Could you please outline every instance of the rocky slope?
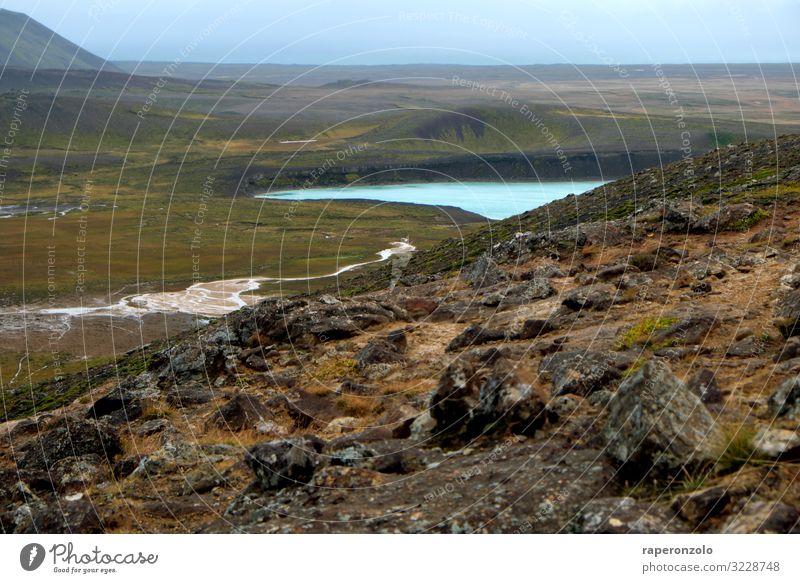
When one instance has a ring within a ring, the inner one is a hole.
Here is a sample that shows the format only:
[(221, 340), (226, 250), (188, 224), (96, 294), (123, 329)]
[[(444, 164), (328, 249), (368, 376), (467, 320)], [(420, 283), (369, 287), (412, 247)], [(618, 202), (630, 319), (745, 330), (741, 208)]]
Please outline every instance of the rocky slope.
[(132, 353), (122, 375), (101, 374), (94, 385), (58, 389), (78, 398), (64, 408), (3, 423), (0, 456), (0, 522), (5, 532), (712, 532), (798, 532), (800, 528), (800, 214), (800, 137), (786, 136), (774, 141), (717, 150), (703, 157), (648, 171), (499, 223), (463, 241), (450, 243), (348, 281), (335, 294), (266, 300), (168, 344)]

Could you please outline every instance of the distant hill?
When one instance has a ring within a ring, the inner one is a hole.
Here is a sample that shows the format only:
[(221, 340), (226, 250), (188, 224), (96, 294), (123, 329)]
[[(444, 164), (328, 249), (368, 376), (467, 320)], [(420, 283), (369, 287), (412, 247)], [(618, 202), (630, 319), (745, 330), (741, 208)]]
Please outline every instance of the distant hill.
[(37, 21), (22, 13), (0, 9), (0, 62), (5, 67), (28, 69), (48, 69), (99, 70), (120, 71), (117, 67), (71, 42)]

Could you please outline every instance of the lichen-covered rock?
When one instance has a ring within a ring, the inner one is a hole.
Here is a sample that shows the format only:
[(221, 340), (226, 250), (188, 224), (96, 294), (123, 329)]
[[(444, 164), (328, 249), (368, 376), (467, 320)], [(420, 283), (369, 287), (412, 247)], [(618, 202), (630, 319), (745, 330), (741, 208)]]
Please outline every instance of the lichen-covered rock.
[(726, 352), (726, 356), (737, 357), (753, 357), (764, 353), (765, 349), (764, 342), (754, 335), (750, 335), (733, 343)]
[(103, 396), (96, 400), (86, 414), (87, 419), (98, 419), (102, 417), (108, 417), (111, 423), (118, 424), (135, 420), (142, 414), (142, 403), (149, 399), (155, 399), (159, 397), (159, 391), (152, 373), (146, 372), (137, 376), (124, 379), (114, 388)]
[(691, 392), (671, 371), (667, 365), (655, 360), (649, 360), (637, 372), (621, 384), (608, 407), (609, 413), (604, 430), (607, 454), (627, 470), (638, 475), (666, 473), (671, 474), (683, 468), (691, 468), (714, 460), (722, 439), (719, 428), (698, 397)]
[(106, 423), (71, 418), (67, 417), (48, 430), (44, 434), (27, 445), (17, 465), (21, 468), (40, 469), (52, 468), (55, 463), (67, 457), (82, 456), (94, 454), (109, 463), (118, 454), (122, 452), (121, 444), (118, 433)]
[(693, 232), (700, 233), (734, 230), (740, 230), (745, 226), (747, 226), (747, 222), (757, 211), (756, 207), (749, 203), (740, 203), (736, 204), (729, 204), (717, 211), (709, 214), (693, 222), (690, 228)]
[(470, 346), (475, 346), (487, 343), (502, 340), (507, 340), (511, 337), (510, 333), (504, 330), (486, 328), (479, 325), (470, 325), (460, 334), (451, 340), (446, 349), (451, 352)]
[(769, 501), (757, 499), (749, 499), (743, 507), (734, 512), (722, 528), (722, 532), (728, 534), (752, 534), (756, 533), (769, 534), (785, 534), (800, 531), (800, 513), (794, 508), (784, 503), (777, 501)]
[(768, 407), (769, 414), (773, 417), (783, 417), (800, 418), (800, 377), (793, 377), (782, 382), (774, 392), (769, 396)]
[(248, 464), (255, 474), (258, 482), (261, 487), (268, 490), (309, 483), (318, 467), (323, 463), (323, 458), (319, 455), (324, 445), (320, 440), (304, 438), (291, 438), (258, 444), (251, 448), (246, 459)]
[(606, 310), (616, 303), (619, 299), (615, 288), (607, 284), (593, 284), (576, 288), (567, 293), (567, 294), (562, 302), (564, 306), (576, 311), (583, 310)]
[(564, 395), (553, 398), (546, 406), (547, 413), (547, 417), (550, 422), (554, 423), (567, 418), (575, 412), (581, 406), (582, 399), (573, 395)]
[(535, 279), (542, 278), (548, 279), (553, 278), (562, 278), (566, 276), (557, 264), (547, 264), (519, 273), (517, 278), (524, 281)]
[(549, 333), (557, 329), (556, 325), (551, 321), (542, 319), (529, 319), (524, 321), (520, 331), (516, 337), (521, 340), (534, 339), (541, 335)]
[(540, 362), (539, 372), (546, 377), (552, 378), (552, 395), (556, 396), (568, 394), (572, 394), (585, 397), (597, 390), (605, 388), (621, 377), (621, 372), (617, 366), (616, 355), (609, 353), (588, 351), (582, 352), (571, 351), (558, 353), (546, 357)]
[(384, 337), (375, 338), (355, 354), (356, 365), (359, 371), (363, 372), (367, 367), (377, 364), (392, 364), (405, 362), (405, 358), (404, 354), (407, 349), (407, 341), (405, 333), (401, 330), (391, 332)]
[(629, 497), (603, 498), (589, 501), (581, 511), (577, 521), (576, 530), (580, 533), (603, 534), (624, 534), (628, 533), (645, 534), (664, 534), (688, 532), (686, 526), (667, 509), (648, 501), (639, 501)]
[(233, 396), (230, 400), (215, 411), (208, 420), (208, 425), (235, 432), (256, 427), (258, 423), (270, 417), (270, 412), (262, 401), (256, 396), (239, 393)]
[(728, 489), (720, 486), (715, 486), (679, 495), (675, 497), (672, 503), (672, 509), (684, 519), (693, 525), (698, 526), (707, 520), (722, 513), (731, 499)]
[(166, 400), (171, 406), (179, 408), (190, 407), (204, 404), (213, 400), (216, 396), (214, 391), (210, 387), (200, 382), (194, 381), (190, 381), (174, 386), (166, 392)]
[(355, 336), (370, 327), (395, 321), (398, 317), (390, 308), (373, 301), (356, 301), (352, 300), (333, 305), (320, 303), (310, 304), (296, 308), (280, 317), (276, 317), (265, 333), (267, 337), (279, 341), (303, 342), (309, 340), (322, 343)]
[(104, 478), (108, 473), (108, 465), (103, 463), (103, 458), (96, 454), (89, 454), (78, 456), (73, 456), (61, 459), (53, 465), (50, 475), (53, 480), (53, 484), (58, 491), (66, 493), (86, 489)]
[(174, 345), (154, 358), (154, 366), (162, 365), (156, 372), (158, 379), (163, 382), (182, 382), (188, 379), (214, 378), (224, 371), (226, 359), (224, 346), (216, 344), (206, 344), (199, 340), (194, 342), (187, 342)]
[(459, 360), (450, 365), (443, 375), (437, 388), (432, 395), (429, 404), (430, 416), (434, 423), (431, 430), (448, 438), (473, 437), (477, 435), (506, 429), (518, 434), (533, 435), (544, 423), (544, 403), (529, 384), (522, 382), (509, 362), (502, 358), (493, 363), (488, 374), (482, 372), (476, 364), (468, 360)]
[(543, 426), (545, 420), (544, 403), (529, 384), (522, 382), (518, 377), (512, 364), (506, 360), (502, 360), (495, 364), (489, 376), (483, 380), (480, 389), (480, 407), (475, 419), (475, 432), (495, 431), (505, 428), (518, 435), (532, 435)]
[(668, 201), (663, 204), (662, 209), (662, 225), (667, 232), (687, 232), (692, 224), (699, 220), (700, 216), (696, 213), (700, 205), (694, 204), (690, 201)]
[(442, 431), (455, 431), (470, 421), (479, 406), (481, 378), (478, 374), (478, 369), (470, 360), (460, 359), (448, 366), (441, 378), (437, 388), (431, 396), (429, 410), (431, 418), (435, 421), (437, 430)]
[(86, 497), (82, 496), (76, 500), (60, 499), (58, 503), (46, 504), (39, 500), (32, 501), (19, 507), (15, 513), (14, 520), (15, 525), (14, 533), (19, 534), (100, 534), (104, 532), (105, 528), (96, 508)]
[(784, 461), (792, 461), (800, 459), (800, 433), (794, 430), (769, 427), (762, 427), (756, 433), (753, 439), (753, 447), (757, 456), (770, 459), (774, 459)]
[(618, 263), (600, 268), (597, 272), (595, 276), (598, 280), (606, 282), (616, 279), (630, 271), (636, 272), (638, 269), (625, 263)]
[(785, 295), (780, 302), (778, 310), (778, 317), (776, 321), (777, 326), (782, 335), (786, 338), (800, 335), (800, 290), (794, 290)]
[(722, 402), (723, 396), (713, 371), (704, 368), (696, 372), (687, 382), (687, 386), (691, 392), (698, 396), (703, 403), (708, 404), (717, 404)]
[(787, 339), (782, 348), (774, 357), (774, 362), (779, 363), (796, 358), (800, 357), (800, 338), (796, 337), (791, 337)]
[(702, 345), (711, 331), (715, 328), (718, 322), (716, 316), (711, 313), (695, 313), (684, 318), (669, 327), (654, 332), (651, 339), (652, 344), (657, 345)]
[(508, 280), (508, 275), (501, 269), (493, 258), (487, 255), (483, 255), (464, 271), (462, 275), (463, 279), (469, 283), (476, 290), (492, 286), (504, 282)]
[(483, 300), (486, 305), (496, 305), (503, 307), (526, 304), (539, 300), (548, 298), (556, 294), (556, 291), (547, 279), (543, 278), (534, 278), (527, 282), (519, 284), (503, 289), (499, 290), (493, 294), (497, 301)]

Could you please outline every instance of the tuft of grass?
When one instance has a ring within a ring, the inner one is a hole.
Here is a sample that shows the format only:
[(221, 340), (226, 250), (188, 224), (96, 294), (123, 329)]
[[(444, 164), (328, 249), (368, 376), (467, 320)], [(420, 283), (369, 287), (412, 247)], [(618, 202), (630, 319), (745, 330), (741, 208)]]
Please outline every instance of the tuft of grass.
[(142, 414), (140, 418), (141, 421), (147, 421), (157, 419), (168, 419), (172, 417), (175, 412), (174, 408), (164, 403), (146, 403), (143, 408)]
[(138, 436), (131, 434), (121, 436), (122, 449), (125, 455), (137, 455), (141, 456), (151, 454), (158, 450), (162, 447), (161, 434), (155, 434), (147, 436)]
[(355, 417), (364, 417), (374, 412), (379, 404), (373, 399), (352, 395), (343, 395), (336, 400), (337, 406), (345, 415)]
[(221, 444), (230, 445), (236, 447), (247, 447), (266, 440), (267, 438), (252, 428), (247, 428), (237, 432), (234, 432), (229, 429), (212, 426), (208, 426), (202, 433), (194, 435), (195, 443), (202, 445), (210, 445)]
[(756, 465), (765, 461), (756, 455), (755, 444), (755, 430), (750, 427), (737, 425), (724, 428), (723, 441), (716, 459), (714, 469), (716, 473), (721, 474), (731, 473), (746, 465)]
[(617, 349), (628, 349), (636, 345), (642, 345), (649, 346), (653, 333), (659, 330), (667, 328), (677, 322), (677, 318), (664, 317), (660, 318), (650, 318), (643, 320), (626, 331), (620, 334), (617, 340)]
[(317, 396), (325, 396), (330, 395), (335, 390), (326, 384), (322, 383), (315, 383), (304, 388), (306, 393)]
[(626, 480), (623, 487), (623, 496), (646, 501), (655, 501), (660, 497), (664, 489), (663, 484), (656, 479), (643, 479), (632, 483)]

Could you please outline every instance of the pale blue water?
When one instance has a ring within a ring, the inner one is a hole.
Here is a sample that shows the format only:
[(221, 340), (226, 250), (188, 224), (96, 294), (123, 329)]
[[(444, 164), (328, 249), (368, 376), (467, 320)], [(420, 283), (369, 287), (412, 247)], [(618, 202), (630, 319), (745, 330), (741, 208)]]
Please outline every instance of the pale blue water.
[(459, 207), (491, 219), (503, 219), (530, 210), (566, 196), (571, 193), (578, 194), (603, 185), (601, 181), (567, 181), (561, 182), (494, 183), (481, 182), (414, 184), (288, 190), (257, 196), (261, 198), (280, 198), (292, 200), (363, 199), (390, 202), (398, 202)]

